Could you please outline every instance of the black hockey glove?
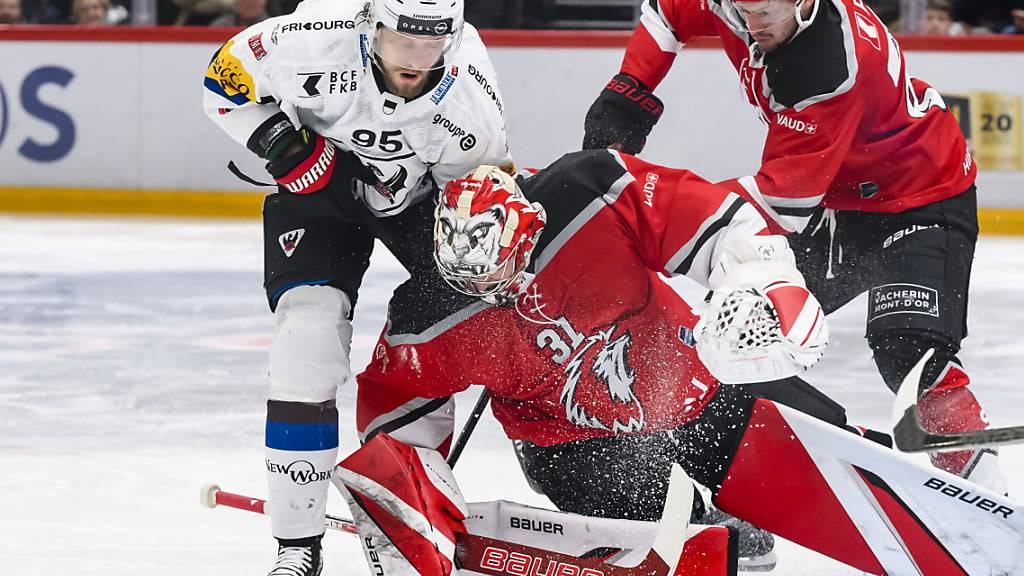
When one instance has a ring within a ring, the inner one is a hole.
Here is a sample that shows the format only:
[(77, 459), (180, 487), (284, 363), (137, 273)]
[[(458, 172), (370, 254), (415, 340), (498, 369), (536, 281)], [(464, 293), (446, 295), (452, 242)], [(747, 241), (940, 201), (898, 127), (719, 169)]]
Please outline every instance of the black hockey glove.
[(647, 137), (664, 111), (663, 102), (645, 87), (644, 83), (629, 75), (620, 72), (614, 76), (601, 92), (586, 114), (583, 149), (600, 149), (620, 144), (622, 151), (631, 154), (637, 154), (641, 152), (646, 142)]
[(372, 185), (378, 182), (376, 176), (351, 152), (336, 149), (332, 143), (318, 134), (306, 128), (280, 136), (267, 153), (268, 162), (266, 169), (283, 190), (296, 194), (309, 194), (326, 188), (330, 185), (334, 191), (352, 193), (352, 178)]
[(331, 142), (306, 127), (297, 131), (293, 129), (276, 140), (266, 156), (269, 160), (266, 169), (278, 184), (281, 191), (301, 195), (306, 195), (321, 191), (332, 199), (329, 203), (315, 202), (309, 206), (321, 216), (330, 212), (348, 222), (361, 222), (372, 217), (361, 200), (367, 189), (376, 189), (380, 194), (391, 193), (371, 168), (366, 166), (354, 153), (336, 148)]

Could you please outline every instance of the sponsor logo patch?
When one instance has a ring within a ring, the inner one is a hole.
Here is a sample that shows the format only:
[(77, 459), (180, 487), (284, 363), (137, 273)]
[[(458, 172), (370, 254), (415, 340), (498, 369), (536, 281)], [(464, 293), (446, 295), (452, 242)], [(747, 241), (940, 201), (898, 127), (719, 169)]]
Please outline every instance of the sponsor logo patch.
[(816, 124), (792, 118), (783, 114), (778, 114), (776, 117), (776, 124), (783, 127), (799, 132), (811, 135), (815, 134), (818, 128)]
[(427, 19), (404, 15), (400, 15), (397, 24), (397, 31), (413, 34), (424, 35), (443, 36), (453, 31), (453, 18), (437, 19)]
[(500, 112), (503, 114), (503, 105), (496, 92), (482, 72), (477, 69), (471, 64), (468, 67), (468, 72), (482, 88), (486, 94), (490, 97)]
[(521, 518), (515, 517), (510, 517), (510, 528), (540, 532), (550, 534), (564, 534), (564, 530), (563, 525), (553, 522), (536, 520), (525, 517)]
[(359, 38), (360, 42), (360, 53), (361, 57), (362, 65), (365, 69), (369, 64), (369, 58), (367, 46), (367, 36), (364, 34), (360, 34)]
[(969, 490), (964, 489), (942, 480), (935, 478), (929, 478), (924, 484), (924, 486), (963, 503), (974, 506), (983, 511), (998, 515), (1008, 519), (1011, 515), (1015, 513), (1014, 509), (1000, 504), (990, 499), (981, 496)]
[(285, 465), (272, 462), (267, 458), (266, 463), (267, 469), (272, 473), (286, 475), (290, 478), (292, 482), (298, 485), (306, 485), (313, 482), (326, 481), (331, 478), (332, 471), (317, 471), (311, 462), (304, 460), (297, 460)]
[(247, 101), (256, 101), (253, 77), (247, 72), (238, 58), (231, 53), (234, 42), (232, 39), (218, 53), (208, 68), (206, 77), (215, 84), (218, 92), (224, 97), (239, 105)]
[(441, 81), (433, 93), (430, 98), (435, 105), (440, 103), (445, 97), (453, 86), (458, 75), (458, 67), (453, 66), (449, 72), (445, 74)]
[(922, 225), (911, 225), (892, 234), (883, 241), (883, 249), (888, 248), (896, 242), (918, 231), (930, 228), (938, 228), (938, 225), (920, 226)]
[(296, 22), (282, 25), (280, 29), (281, 33), (308, 31), (351, 30), (355, 28), (355, 20), (332, 20), (330, 21), (304, 22)]
[(653, 208), (653, 203), (657, 184), (660, 178), (658, 174), (652, 172), (648, 172), (643, 185), (644, 197), (644, 205)]
[(939, 318), (939, 295), (936, 289), (912, 284), (889, 284), (871, 288), (869, 295), (869, 310), (868, 319), (869, 323), (880, 318), (894, 314), (920, 314)]
[(248, 40), (248, 44), (254, 56), (257, 61), (262, 60), (267, 54), (262, 43), (262, 33), (259, 33), (250, 37)]
[(355, 91), (357, 87), (356, 79), (360, 71), (356, 70), (336, 70), (321, 72), (301, 72), (297, 73), (299, 83), (301, 87), (299, 98), (311, 98), (327, 94), (341, 94)]
[(563, 576), (604, 576), (605, 572), (598, 570), (584, 567), (574, 564), (508, 550), (492, 546), (488, 546), (484, 551), (480, 559), (480, 568), (504, 574), (519, 574), (524, 575), (546, 574)]
[(460, 147), (463, 151), (467, 151), (473, 148), (477, 141), (476, 136), (456, 124), (451, 120), (440, 114), (436, 114), (433, 118), (433, 124), (442, 128), (449, 132), (453, 139), (458, 140)]

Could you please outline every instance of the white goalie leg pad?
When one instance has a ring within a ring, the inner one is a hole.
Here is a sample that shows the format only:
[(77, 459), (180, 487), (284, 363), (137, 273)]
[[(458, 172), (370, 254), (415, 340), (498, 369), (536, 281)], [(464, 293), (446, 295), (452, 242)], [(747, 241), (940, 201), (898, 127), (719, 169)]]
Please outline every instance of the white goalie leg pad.
[[(530, 550), (553, 552), (575, 558), (601, 559), (609, 567), (635, 567), (645, 559), (659, 529), (659, 523), (631, 520), (593, 517), (533, 507), (509, 501), (469, 503), (469, 516), (465, 522), (467, 531), (474, 536), (488, 537), (509, 545), (504, 547), (493, 545), (486, 549), (480, 559), (480, 565), (491, 570), (506, 573), (596, 575), (608, 572), (577, 569), (570, 565), (563, 568), (540, 554), (531, 555)], [(680, 560), (675, 573), (691, 576), (724, 576), (734, 573), (737, 561), (735, 546), (731, 547), (728, 528), (690, 524), (686, 529)], [(460, 574), (479, 574), (464, 568)], [(514, 570), (516, 566), (529, 567), (529, 570)]]
[(424, 576), (448, 576), (455, 573), (456, 537), (466, 532), (463, 522), (468, 513), (468, 508), (449, 467), (438, 451), (405, 445), (385, 434), (381, 433), (336, 466), (334, 483), (345, 497), (355, 518), (368, 564), (373, 574), (418, 574)]
[(715, 290), (695, 330), (696, 348), (701, 359), (715, 377), (725, 384), (742, 384), (776, 380), (793, 376), (815, 364), (823, 355), (828, 339), (828, 328), (819, 301), (805, 288), (802, 276), (795, 268), (795, 259), (784, 237), (778, 236), (742, 238), (732, 243), (712, 272), (710, 283)]
[(347, 295), (340, 290), (327, 286), (299, 286), (289, 290), (281, 297), (275, 312), (276, 321), (270, 355), (270, 399), (303, 402), (323, 402), (335, 399), (338, 387), (351, 378), (350, 356), (352, 328), (348, 317), (351, 311), (351, 304)]
[(919, 463), (898, 452), (774, 402), (758, 398), (724, 482), (714, 498), (720, 509), (799, 544), (871, 574), (915, 574), (923, 576), (978, 576), (1024, 574), (1024, 507), (1020, 504), (940, 470)]

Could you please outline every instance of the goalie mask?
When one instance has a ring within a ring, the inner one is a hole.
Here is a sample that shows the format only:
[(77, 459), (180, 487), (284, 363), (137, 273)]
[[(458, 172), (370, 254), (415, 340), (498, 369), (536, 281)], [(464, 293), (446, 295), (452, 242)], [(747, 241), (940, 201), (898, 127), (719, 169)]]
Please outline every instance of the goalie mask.
[(739, 32), (754, 35), (772, 30), (785, 24), (791, 20), (796, 20), (797, 33), (811, 24), (818, 9), (818, 0), (811, 0), (814, 4), (814, 8), (809, 18), (805, 20), (801, 16), (802, 0), (721, 0), (721, 5), (726, 17), (726, 21), (730, 27)]
[(377, 58), (395, 66), (411, 70), (427, 71), (447, 67), (461, 43), (464, 20), (463, 12), (464, 0), (446, 0), (439, 2), (424, 0), (371, 0), (369, 4), (368, 19), (373, 28), (372, 51)]
[(529, 264), (533, 249), (546, 221), (544, 209), (539, 203), (530, 203), (511, 176), (498, 168), (484, 165), (465, 177), (449, 182), (441, 194), (435, 211), (434, 256), (440, 274), (448, 284), (461, 293), (481, 297), (494, 304), (506, 303), (513, 297)]

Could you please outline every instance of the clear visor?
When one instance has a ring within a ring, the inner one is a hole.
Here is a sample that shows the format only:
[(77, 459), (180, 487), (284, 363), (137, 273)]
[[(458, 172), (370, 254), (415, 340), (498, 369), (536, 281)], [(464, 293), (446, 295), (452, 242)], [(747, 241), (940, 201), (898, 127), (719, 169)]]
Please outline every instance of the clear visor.
[(765, 32), (796, 18), (799, 3), (792, 0), (764, 0), (755, 2), (741, 1), (734, 1), (725, 3), (731, 27), (740, 31), (755, 34), (759, 32)]
[(383, 61), (398, 67), (411, 70), (426, 71), (446, 67), (449, 59), (457, 50), (461, 41), (461, 29), (449, 34), (438, 36), (411, 34), (393, 30), (383, 25), (377, 25), (372, 44), (373, 53)]

